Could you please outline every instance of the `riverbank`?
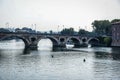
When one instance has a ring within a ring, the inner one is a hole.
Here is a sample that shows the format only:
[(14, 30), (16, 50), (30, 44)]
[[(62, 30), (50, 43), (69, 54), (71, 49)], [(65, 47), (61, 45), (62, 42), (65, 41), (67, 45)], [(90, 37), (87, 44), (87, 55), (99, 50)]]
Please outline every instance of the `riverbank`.
[(95, 52), (93, 53), (98, 52), (108, 53), (111, 54), (111, 53), (118, 54), (120, 52), (120, 48), (118, 47), (94, 47), (86, 48), (88, 47), (84, 48), (69, 48), (71, 49), (63, 48), (56, 49), (53, 51), (72, 51), (81, 52), (92, 53)]

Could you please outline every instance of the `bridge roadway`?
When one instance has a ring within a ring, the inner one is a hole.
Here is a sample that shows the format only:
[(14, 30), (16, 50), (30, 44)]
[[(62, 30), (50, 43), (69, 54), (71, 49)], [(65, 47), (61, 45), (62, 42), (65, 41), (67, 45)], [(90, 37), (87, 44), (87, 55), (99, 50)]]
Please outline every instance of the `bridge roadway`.
[(82, 43), (83, 44), (86, 44), (99, 43), (99, 39), (95, 37), (88, 37), (84, 36), (83, 38), (83, 36), (75, 35), (67, 35), (53, 34), (46, 34), (32, 33), (18, 32), (0, 32), (0, 41), (2, 41), (8, 39), (17, 38), (22, 39), (25, 44), (25, 48), (36, 49), (37, 49), (38, 45), (37, 47), (39, 41), (44, 38), (47, 38), (51, 40), (53, 44), (53, 48), (60, 47), (66, 47), (65, 44), (70, 41), (72, 41), (74, 43), (74, 47), (80, 47)]

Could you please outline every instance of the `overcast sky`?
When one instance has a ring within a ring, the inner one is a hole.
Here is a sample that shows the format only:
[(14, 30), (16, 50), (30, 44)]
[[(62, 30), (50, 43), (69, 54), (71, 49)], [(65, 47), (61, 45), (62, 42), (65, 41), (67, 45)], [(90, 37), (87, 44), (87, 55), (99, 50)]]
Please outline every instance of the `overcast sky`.
[[(0, 27), (6, 27), (5, 25), (8, 21), (9, 25), (9, 26), (20, 27), (28, 27), (35, 29), (34, 25), (32, 28), (31, 24), (36, 24), (36, 29), (39, 30), (44, 31), (53, 30), (55, 31), (63, 29), (63, 24), (65, 28), (71, 27), (75, 28), (76, 32), (79, 28), (79, 26), (84, 29), (91, 30), (91, 23), (95, 20), (109, 19), (110, 20), (117, 18), (119, 18), (120, 20), (120, 0), (0, 0)], [(59, 24), (59, 29), (58, 27)], [(86, 26), (88, 27), (85, 27)]]

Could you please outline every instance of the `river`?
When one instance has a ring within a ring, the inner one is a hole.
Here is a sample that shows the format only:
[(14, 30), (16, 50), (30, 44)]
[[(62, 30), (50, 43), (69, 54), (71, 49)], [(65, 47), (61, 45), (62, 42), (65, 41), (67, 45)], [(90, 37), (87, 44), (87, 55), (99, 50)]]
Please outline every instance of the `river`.
[[(47, 39), (44, 39), (40, 41), (38, 45), (39, 46), (38, 50), (34, 50), (24, 51), (24, 45), (23, 41), (19, 40), (14, 40), (4, 41), (0, 42), (0, 80), (120, 80), (120, 48), (101, 47), (87, 48), (75, 48), (73, 49), (78, 51), (52, 51), (52, 43), (51, 41)], [(84, 60), (85, 58), (85, 62)]]

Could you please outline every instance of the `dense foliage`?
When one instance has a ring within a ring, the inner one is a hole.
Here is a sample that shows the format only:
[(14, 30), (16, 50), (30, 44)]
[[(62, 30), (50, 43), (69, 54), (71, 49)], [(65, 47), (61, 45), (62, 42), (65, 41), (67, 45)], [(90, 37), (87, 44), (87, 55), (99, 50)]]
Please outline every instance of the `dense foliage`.
[(120, 21), (120, 19), (115, 19), (111, 21), (107, 20), (96, 20), (93, 22), (92, 23), (93, 30), (96, 34), (97, 32), (97, 35), (101, 35), (99, 36), (106, 35), (111, 35), (111, 31), (112, 23), (115, 23)]
[(95, 32), (96, 33), (99, 35), (107, 35), (111, 34), (111, 22), (108, 20), (95, 20), (92, 24), (93, 29)]
[(104, 39), (104, 43), (108, 46), (110, 46), (112, 41), (113, 40), (109, 37), (105, 37)]
[(110, 22), (113, 23), (120, 22), (120, 19), (115, 19)]
[(74, 28), (66, 28), (62, 30), (61, 33), (61, 34), (68, 35), (74, 35), (74, 31), (75, 33)]
[(4, 28), (0, 28), (0, 32), (11, 32), (9, 30)]

